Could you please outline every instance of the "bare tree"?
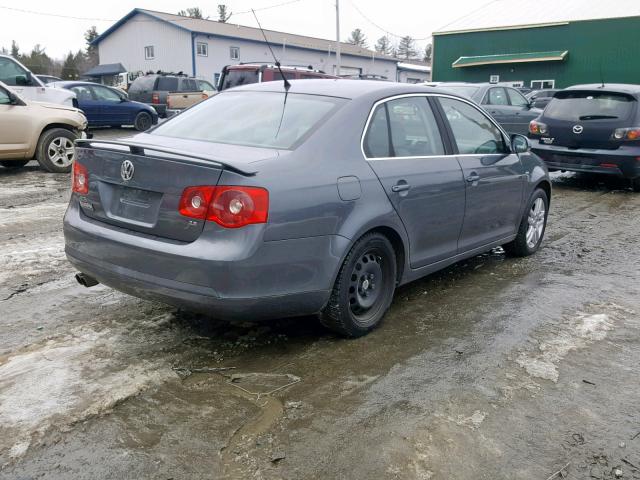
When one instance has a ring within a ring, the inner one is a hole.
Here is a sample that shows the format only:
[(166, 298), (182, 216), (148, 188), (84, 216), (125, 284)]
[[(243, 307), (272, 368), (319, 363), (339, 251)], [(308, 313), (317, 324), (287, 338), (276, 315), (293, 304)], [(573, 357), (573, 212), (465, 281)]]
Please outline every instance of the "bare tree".
[(375, 47), (374, 47), (377, 52), (386, 55), (391, 55), (393, 52), (393, 47), (391, 41), (388, 36), (384, 36), (379, 38), (376, 43)]
[[(185, 12), (185, 10), (179, 10), (178, 15), (186, 17), (188, 17), (196, 19), (205, 19), (205, 18), (202, 11), (199, 7), (190, 7), (192, 8), (187, 8)], [(210, 17), (206, 17), (207, 20)]]
[(423, 58), (425, 62), (431, 64), (432, 60), (433, 48), (431, 43), (430, 43), (426, 45), (424, 54), (424, 58)]

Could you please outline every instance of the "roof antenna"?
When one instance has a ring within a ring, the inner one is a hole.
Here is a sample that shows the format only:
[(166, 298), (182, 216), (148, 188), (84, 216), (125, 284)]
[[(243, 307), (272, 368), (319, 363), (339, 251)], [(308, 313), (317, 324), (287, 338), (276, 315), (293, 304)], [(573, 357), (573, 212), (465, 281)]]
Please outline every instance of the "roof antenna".
[(605, 88), (604, 78), (602, 68), (602, 59), (600, 59), (600, 63), (599, 67), (600, 73), (601, 84), (601, 88)]
[(252, 12), (261, 31), (265, 41), (272, 56), (274, 60), (275, 64), (279, 71), (284, 81), (284, 87), (287, 92), (291, 86), (290, 82), (286, 78), (281, 68), (280, 62), (277, 59), (268, 41), (265, 33), (262, 28), (254, 9), (251, 9), (251, 13)]

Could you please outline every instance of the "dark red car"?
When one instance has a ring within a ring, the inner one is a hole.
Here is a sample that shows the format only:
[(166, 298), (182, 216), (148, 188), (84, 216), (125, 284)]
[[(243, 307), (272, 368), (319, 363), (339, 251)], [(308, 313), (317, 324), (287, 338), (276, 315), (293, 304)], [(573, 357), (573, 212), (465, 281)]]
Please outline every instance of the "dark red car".
[(242, 64), (226, 66), (223, 69), (218, 86), (219, 91), (242, 85), (281, 80), (285, 78), (289, 80), (300, 79), (319, 79), (324, 78), (335, 79), (340, 77), (328, 74), (319, 70), (314, 70), (311, 66), (307, 67), (293, 66), (281, 66), (282, 75), (277, 66), (273, 64), (263, 64), (253, 63), (251, 64)]

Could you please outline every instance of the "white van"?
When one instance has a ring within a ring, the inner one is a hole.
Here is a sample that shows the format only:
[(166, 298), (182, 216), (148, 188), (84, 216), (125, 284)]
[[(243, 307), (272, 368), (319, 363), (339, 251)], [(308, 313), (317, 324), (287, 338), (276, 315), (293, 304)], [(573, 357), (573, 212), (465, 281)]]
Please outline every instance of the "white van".
[(0, 82), (2, 82), (23, 98), (33, 101), (60, 104), (71, 106), (77, 106), (76, 96), (74, 92), (64, 89), (47, 87), (26, 67), (12, 57), (5, 55), (0, 55)]

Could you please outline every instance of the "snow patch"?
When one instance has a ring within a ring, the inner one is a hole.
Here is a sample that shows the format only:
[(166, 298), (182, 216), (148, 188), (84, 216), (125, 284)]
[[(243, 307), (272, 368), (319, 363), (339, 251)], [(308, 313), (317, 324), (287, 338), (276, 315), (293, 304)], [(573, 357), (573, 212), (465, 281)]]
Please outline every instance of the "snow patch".
[(34, 436), (45, 433), (49, 428), (65, 426), (105, 412), (123, 400), (136, 395), (151, 386), (160, 384), (175, 376), (172, 370), (166, 366), (147, 361), (126, 365), (119, 365), (114, 359), (119, 344), (125, 341), (119, 336), (86, 332), (81, 335), (50, 340), (36, 348), (8, 357), (0, 366), (0, 454), (8, 451), (9, 456), (15, 458), (24, 454)]
[(536, 352), (521, 352), (516, 361), (520, 367), (524, 368), (530, 376), (557, 382), (559, 377), (558, 364), (570, 351), (586, 347), (590, 342), (603, 340), (606, 336), (607, 332), (613, 328), (613, 323), (609, 314), (602, 313), (598, 314), (590, 314), (580, 313), (568, 323), (566, 328), (554, 334), (551, 338), (540, 341)]

